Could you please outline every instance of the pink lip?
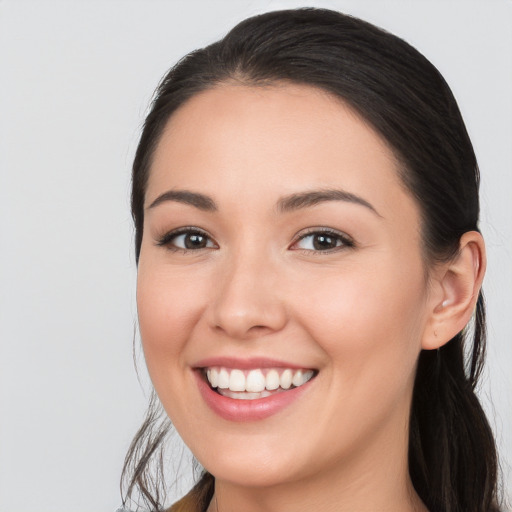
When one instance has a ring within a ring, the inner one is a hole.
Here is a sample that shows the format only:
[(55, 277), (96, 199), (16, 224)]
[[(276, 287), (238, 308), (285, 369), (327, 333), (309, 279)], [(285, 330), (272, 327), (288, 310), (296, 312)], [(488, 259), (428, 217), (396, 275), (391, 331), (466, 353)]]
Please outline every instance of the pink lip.
[[(246, 422), (262, 420), (271, 416), (286, 408), (301, 396), (303, 392), (307, 390), (314, 378), (301, 386), (263, 398), (252, 400), (238, 400), (223, 396), (213, 390), (209, 385), (203, 375), (201, 370), (194, 371), (200, 392), (207, 405), (219, 416), (229, 421), (240, 422)], [(224, 359), (222, 364), (209, 364), (206, 366), (220, 366), (229, 367)], [(241, 368), (240, 366), (234, 365), (235, 368)], [(279, 365), (289, 367), (285, 365)]]
[(268, 368), (279, 368), (302, 369), (307, 369), (309, 368), (284, 361), (275, 359), (263, 358), (264, 357), (258, 358), (242, 359), (230, 357), (215, 357), (202, 360), (195, 364), (193, 368), (221, 367), (230, 368), (245, 369)]

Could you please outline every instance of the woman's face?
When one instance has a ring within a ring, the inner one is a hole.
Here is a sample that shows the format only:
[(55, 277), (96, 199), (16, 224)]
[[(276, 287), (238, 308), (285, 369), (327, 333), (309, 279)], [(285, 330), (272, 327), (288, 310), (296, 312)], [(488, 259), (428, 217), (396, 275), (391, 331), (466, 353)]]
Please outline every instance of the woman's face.
[(176, 429), (201, 463), (218, 479), (246, 485), (269, 485), (341, 471), (358, 464), (370, 471), (394, 458), (406, 458), (408, 418), (415, 368), (428, 315), (428, 291), (421, 249), (419, 209), (400, 181), (394, 156), (380, 137), (346, 105), (326, 93), (307, 86), (287, 85), (256, 87), (226, 84), (193, 97), (172, 116), (156, 149), (146, 192), (144, 231), (138, 273), (137, 301), (141, 335), (147, 364), (155, 388)]

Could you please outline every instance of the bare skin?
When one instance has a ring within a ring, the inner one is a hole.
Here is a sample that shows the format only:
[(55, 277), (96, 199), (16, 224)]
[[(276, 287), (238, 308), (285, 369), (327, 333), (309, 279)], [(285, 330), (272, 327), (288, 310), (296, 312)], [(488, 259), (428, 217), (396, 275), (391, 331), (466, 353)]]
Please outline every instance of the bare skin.
[[(243, 512), (361, 511), (426, 512), (411, 483), (407, 466), (408, 422), (416, 364), (420, 349), (437, 349), (465, 326), (472, 313), (485, 268), (484, 246), (479, 233), (468, 233), (462, 238), (460, 255), (451, 262), (431, 268), (423, 259), (419, 208), (398, 177), (396, 160), (384, 141), (352, 109), (322, 91), (305, 86), (279, 85), (262, 88), (226, 84), (193, 97), (171, 117), (155, 153), (146, 195), (144, 233), (139, 265), (137, 295), (140, 329), (146, 360), (155, 389), (178, 432), (204, 467), (216, 477), (215, 495), (208, 512)], [(197, 386), (197, 362), (211, 357), (274, 358), (317, 372), (306, 391), (280, 412), (256, 421), (231, 421), (219, 416), (205, 403)], [(172, 198), (157, 200), (168, 191), (193, 192), (195, 201)], [(318, 193), (314, 201), (292, 201), (300, 194), (311, 199), (311, 191)], [(198, 194), (212, 202), (209, 207), (197, 201)]]

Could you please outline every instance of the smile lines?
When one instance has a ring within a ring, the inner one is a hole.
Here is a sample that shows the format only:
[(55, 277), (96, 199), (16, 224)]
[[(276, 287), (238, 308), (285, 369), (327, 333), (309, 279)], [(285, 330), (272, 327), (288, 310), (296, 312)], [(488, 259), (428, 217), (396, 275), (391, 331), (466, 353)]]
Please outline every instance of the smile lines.
[(247, 371), (222, 367), (211, 367), (206, 370), (206, 377), (209, 383), (212, 388), (217, 388), (217, 392), (228, 397), (240, 399), (250, 399), (263, 398), (277, 392), (285, 391), (292, 387), (298, 387), (306, 383), (313, 377), (315, 372), (311, 370), (273, 369), (254, 369)]

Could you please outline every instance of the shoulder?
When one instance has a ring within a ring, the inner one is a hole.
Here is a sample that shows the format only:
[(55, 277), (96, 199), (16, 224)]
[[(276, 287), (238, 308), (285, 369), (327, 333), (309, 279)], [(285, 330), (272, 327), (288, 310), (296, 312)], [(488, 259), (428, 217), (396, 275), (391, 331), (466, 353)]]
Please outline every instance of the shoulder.
[[(189, 493), (177, 502), (170, 507), (163, 512), (204, 512), (198, 504), (196, 497), (191, 493)], [(121, 507), (114, 512), (131, 512), (130, 510)]]
[[(192, 489), (188, 494), (175, 503), (169, 508), (168, 508), (161, 512), (204, 512), (207, 506), (203, 507), (200, 505), (202, 500), (198, 500), (198, 495), (196, 489)], [(116, 510), (115, 512), (133, 512), (129, 510), (122, 507)]]
[(166, 512), (203, 512), (203, 510), (198, 503), (197, 497), (191, 492), (170, 507)]

